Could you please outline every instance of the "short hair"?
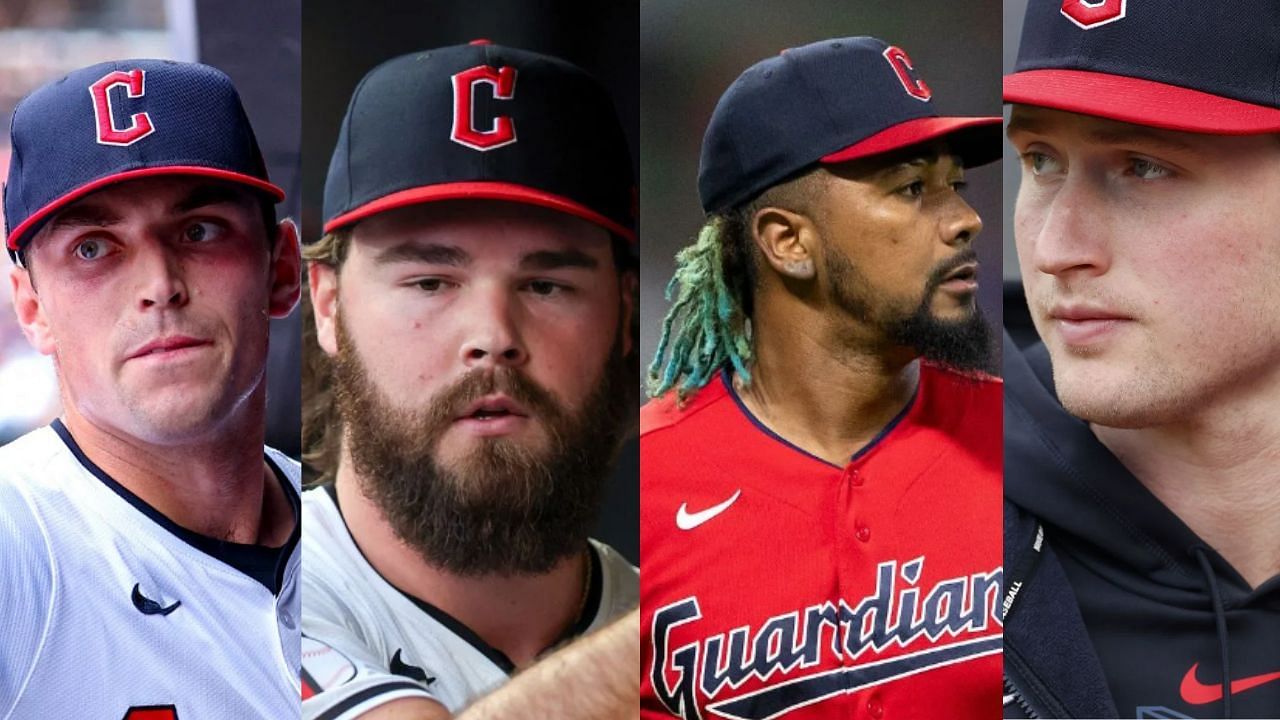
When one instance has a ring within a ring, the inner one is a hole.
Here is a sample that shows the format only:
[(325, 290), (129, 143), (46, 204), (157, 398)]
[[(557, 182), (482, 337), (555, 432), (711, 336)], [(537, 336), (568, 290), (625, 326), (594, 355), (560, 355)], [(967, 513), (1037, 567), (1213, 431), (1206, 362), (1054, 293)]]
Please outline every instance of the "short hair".
[(676, 254), (676, 269), (665, 291), (667, 300), (677, 297), (663, 320), (659, 342), (648, 371), (647, 390), (655, 398), (674, 388), (680, 401), (707, 384), (719, 369), (728, 365), (748, 384), (751, 379), (750, 368), (754, 358), (751, 325), (763, 259), (754, 239), (754, 218), (761, 209), (778, 207), (813, 216), (819, 209), (818, 201), (829, 175), (819, 166), (811, 167), (736, 207), (709, 214), (693, 242)]

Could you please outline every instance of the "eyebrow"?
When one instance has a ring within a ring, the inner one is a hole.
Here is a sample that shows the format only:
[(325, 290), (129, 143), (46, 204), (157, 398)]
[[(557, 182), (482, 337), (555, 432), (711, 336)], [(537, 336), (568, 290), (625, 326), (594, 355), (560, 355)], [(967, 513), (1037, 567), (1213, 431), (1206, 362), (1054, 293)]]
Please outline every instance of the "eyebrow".
[[(90, 201), (82, 201), (59, 212), (48, 224), (50, 230), (72, 229), (91, 227), (105, 228), (121, 224), (124, 216), (105, 205)], [(176, 213), (186, 213), (199, 208), (226, 203), (244, 206), (248, 204), (247, 194), (229, 186), (218, 184), (207, 184), (196, 187), (186, 196), (173, 205), (172, 211)]]
[(60, 212), (47, 224), (50, 232), (66, 228), (99, 227), (109, 227), (123, 222), (123, 217), (118, 213), (105, 206), (92, 203), (79, 203)]
[[(1112, 145), (1146, 144), (1184, 152), (1195, 152), (1196, 148), (1179, 138), (1155, 130), (1136, 126), (1119, 124), (1087, 128), (1083, 134), (1086, 140), (1095, 144)], [(1054, 127), (1054, 123), (1037, 118), (1024, 116), (1012, 118), (1005, 133), (1010, 138), (1019, 133), (1046, 134)]]
[(247, 194), (243, 191), (224, 184), (211, 183), (195, 187), (183, 198), (174, 204), (172, 209), (177, 213), (185, 213), (199, 208), (226, 203), (241, 206), (247, 206), (251, 203)]
[(472, 258), (467, 252), (455, 246), (436, 244), (424, 244), (405, 242), (380, 250), (373, 259), (375, 264), (382, 265), (413, 262), (462, 267), (470, 264)]
[(599, 266), (597, 260), (589, 255), (577, 249), (555, 250), (538, 251), (527, 254), (520, 260), (520, 268), (524, 270), (538, 270), (545, 271), (568, 267), (594, 269)]

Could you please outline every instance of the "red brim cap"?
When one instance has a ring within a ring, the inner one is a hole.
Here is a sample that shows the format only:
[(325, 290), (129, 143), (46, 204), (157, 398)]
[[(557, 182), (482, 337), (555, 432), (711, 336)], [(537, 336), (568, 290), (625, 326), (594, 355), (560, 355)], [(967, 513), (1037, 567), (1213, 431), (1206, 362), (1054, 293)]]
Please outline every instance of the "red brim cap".
[(1280, 109), (1245, 102), (1177, 86), (1132, 77), (1080, 70), (1038, 69), (1006, 75), (1003, 80), (1003, 98), (1005, 102), (1050, 108), (1167, 130), (1220, 135), (1247, 135), (1280, 132)]
[(831, 164), (867, 157), (938, 139), (948, 139), (952, 151), (961, 157), (966, 167), (976, 167), (1000, 159), (1002, 152), (1001, 128), (1002, 117), (922, 117), (900, 123), (889, 127), (841, 150), (822, 157), (821, 162)]
[(375, 214), (402, 207), (431, 202), (453, 200), (497, 200), (521, 203), (548, 208), (579, 217), (631, 242), (635, 242), (637, 236), (634, 231), (579, 203), (559, 195), (512, 183), (484, 181), (446, 183), (407, 189), (374, 200), (336, 217), (325, 223), (323, 230), (328, 233)]
[(7, 234), (6, 246), (9, 251), (17, 251), (28, 234), (39, 228), (56, 213), (70, 204), (96, 191), (112, 185), (131, 180), (158, 176), (179, 175), (208, 177), (246, 186), (270, 196), (276, 203), (285, 199), (285, 193), (281, 188), (267, 181), (242, 173), (201, 166), (160, 166), (140, 168), (117, 173), (97, 179), (68, 191), (39, 209)]

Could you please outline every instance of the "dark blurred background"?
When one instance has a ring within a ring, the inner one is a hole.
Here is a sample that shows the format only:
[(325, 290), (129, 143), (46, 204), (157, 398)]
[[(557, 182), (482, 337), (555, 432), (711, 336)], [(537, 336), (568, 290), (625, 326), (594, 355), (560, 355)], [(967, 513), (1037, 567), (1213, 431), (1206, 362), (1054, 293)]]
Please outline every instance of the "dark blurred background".
[[(1039, 341), (1027, 307), (1019, 270), (1015, 244), (1013, 219), (1015, 202), (1021, 177), (1020, 161), (1016, 151), (1006, 140), (1003, 164), (1003, 205), (1004, 223), (1008, 229), (1004, 243), (1004, 301), (1005, 327), (1017, 345), (1023, 347)], [(1014, 67), (1027, 0), (1003, 0), (1003, 73), (1011, 73)], [(1010, 106), (1004, 106), (1004, 118), (1007, 126)]]
[[(631, 145), (633, 159), (638, 157), (639, 119), (639, 51), (637, 25), (640, 9), (636, 0), (613, 2), (574, 0), (492, 0), (483, 3), (437, 2), (306, 0), (302, 31), (304, 53), (302, 83), (305, 112), (303, 126), (302, 231), (307, 239), (320, 234), (324, 180), (336, 137), (352, 91), (362, 76), (382, 61), (413, 51), (464, 43), (478, 38), (563, 58), (592, 73), (609, 88)], [(595, 537), (613, 546), (633, 563), (638, 561), (638, 447), (634, 439), (625, 448), (613, 478)]]
[[(1001, 6), (998, 0), (900, 2), (896, 0), (791, 0), (784, 2), (761, 0), (643, 0), (640, 21), (642, 85), (640, 198), (642, 278), (641, 330), (642, 368), (650, 362), (668, 305), (662, 294), (674, 267), (674, 253), (692, 240), (703, 219), (696, 188), (697, 167), (703, 131), (719, 96), (745, 68), (786, 48), (832, 37), (872, 35), (905, 49), (934, 93), (933, 101), (941, 114), (998, 116), (1001, 110)], [(966, 197), (986, 223), (976, 245), (982, 265), (979, 302), (992, 325), (998, 327), (1002, 318), (1000, 272), (1002, 257), (1001, 171), (999, 163), (968, 171)]]

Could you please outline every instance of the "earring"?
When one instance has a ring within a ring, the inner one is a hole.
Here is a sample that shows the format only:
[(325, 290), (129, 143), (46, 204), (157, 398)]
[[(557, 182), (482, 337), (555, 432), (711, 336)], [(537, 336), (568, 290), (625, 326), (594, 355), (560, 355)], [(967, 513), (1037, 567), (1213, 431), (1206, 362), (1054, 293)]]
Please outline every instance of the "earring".
[(800, 260), (802, 261), (791, 260), (784, 262), (784, 269), (787, 274), (795, 278), (807, 280), (813, 278), (815, 274), (814, 265), (812, 259)]

